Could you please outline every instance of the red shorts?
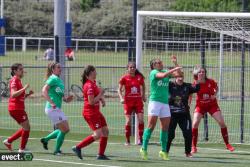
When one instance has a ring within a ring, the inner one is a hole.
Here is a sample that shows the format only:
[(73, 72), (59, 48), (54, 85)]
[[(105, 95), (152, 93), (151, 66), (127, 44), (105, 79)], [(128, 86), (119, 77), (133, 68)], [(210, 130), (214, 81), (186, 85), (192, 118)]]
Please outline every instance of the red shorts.
[(215, 104), (209, 105), (204, 106), (196, 105), (195, 110), (195, 112), (197, 112), (203, 115), (208, 112), (211, 116), (215, 113), (219, 111), (220, 111), (220, 109), (217, 103), (213, 103)]
[(124, 114), (127, 115), (131, 115), (134, 111), (136, 114), (143, 113), (143, 104), (142, 100), (137, 100), (133, 101), (128, 101), (124, 103)]
[(86, 121), (91, 129), (94, 131), (100, 128), (107, 126), (107, 124), (105, 118), (102, 113), (97, 113), (99, 114), (85, 115), (83, 113), (83, 116)]
[(19, 124), (26, 121), (27, 119), (28, 121), (28, 117), (25, 111), (23, 110), (12, 110), (10, 111), (9, 112), (10, 116), (14, 119), (15, 119), (18, 124)]

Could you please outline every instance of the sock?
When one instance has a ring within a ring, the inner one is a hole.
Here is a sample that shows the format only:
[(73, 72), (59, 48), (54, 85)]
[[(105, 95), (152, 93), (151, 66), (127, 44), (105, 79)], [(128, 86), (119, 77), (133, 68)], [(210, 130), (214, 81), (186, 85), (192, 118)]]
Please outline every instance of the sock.
[(59, 152), (60, 149), (64, 141), (64, 140), (66, 133), (63, 132), (59, 130), (59, 132), (57, 136), (56, 143), (55, 152)]
[(8, 143), (12, 143), (12, 142), (20, 137), (21, 137), (23, 129), (21, 128), (15, 132), (12, 136), (7, 139)]
[(160, 133), (160, 141), (162, 149), (162, 151), (166, 152), (167, 145), (168, 135), (168, 131), (165, 131), (161, 130)]
[(130, 142), (131, 130), (131, 126), (129, 125), (125, 125), (125, 134), (126, 140), (129, 144)]
[(224, 142), (226, 145), (229, 144), (228, 134), (227, 127), (223, 128), (221, 128), (221, 133), (224, 140)]
[(80, 143), (75, 146), (79, 149), (80, 149), (87, 146), (88, 145), (95, 141), (94, 137), (91, 135), (83, 139)]
[(20, 149), (24, 150), (28, 141), (30, 131), (28, 129), (27, 131), (23, 129), (21, 139)]
[(149, 128), (148, 128), (144, 130), (143, 138), (143, 142), (142, 146), (143, 150), (147, 151), (147, 148), (149, 140), (151, 136), (152, 132)]
[(138, 125), (139, 136), (139, 140), (142, 141), (143, 133), (144, 127), (144, 123), (142, 123)]
[(58, 135), (60, 131), (61, 130), (57, 129), (55, 130), (48, 135), (44, 138), (47, 143), (49, 140), (57, 138)]
[(196, 129), (197, 128), (192, 128), (192, 146), (195, 147), (197, 146), (198, 134), (198, 128)]
[(108, 137), (102, 137), (100, 138), (99, 147), (99, 155), (104, 155), (104, 153), (106, 149)]

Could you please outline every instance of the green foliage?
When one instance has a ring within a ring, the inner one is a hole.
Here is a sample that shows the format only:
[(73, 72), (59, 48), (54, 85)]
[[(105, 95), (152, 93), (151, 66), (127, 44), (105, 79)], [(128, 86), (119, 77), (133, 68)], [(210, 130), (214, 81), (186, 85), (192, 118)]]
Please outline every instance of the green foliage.
[(177, 0), (171, 5), (171, 9), (178, 11), (193, 11), (210, 12), (239, 12), (241, 9), (241, 1), (237, 0), (197, 0)]
[(81, 4), (79, 5), (81, 5), (81, 9), (83, 12), (87, 12), (93, 8), (97, 7), (101, 7), (99, 6), (100, 0), (81, 0)]

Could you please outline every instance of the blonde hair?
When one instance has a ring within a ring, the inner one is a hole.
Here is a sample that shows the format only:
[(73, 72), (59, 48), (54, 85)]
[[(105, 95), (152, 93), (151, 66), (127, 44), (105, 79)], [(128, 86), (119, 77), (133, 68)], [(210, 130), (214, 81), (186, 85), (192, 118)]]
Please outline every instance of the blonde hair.
[(49, 63), (47, 68), (46, 73), (45, 79), (47, 80), (53, 73), (53, 71), (57, 65), (61, 65), (60, 64), (56, 62), (53, 62)]

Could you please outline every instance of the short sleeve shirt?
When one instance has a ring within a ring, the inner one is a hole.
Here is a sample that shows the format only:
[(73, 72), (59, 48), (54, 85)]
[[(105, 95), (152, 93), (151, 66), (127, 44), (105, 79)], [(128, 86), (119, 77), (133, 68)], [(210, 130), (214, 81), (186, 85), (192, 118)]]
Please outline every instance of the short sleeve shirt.
[(151, 71), (150, 74), (149, 79), (150, 77), (150, 96), (149, 100), (152, 101), (157, 101), (163, 103), (168, 104), (169, 92), (169, 82), (170, 78), (169, 76), (161, 79), (156, 78), (156, 74), (160, 72), (167, 72), (167, 70), (157, 70), (155, 69)]
[[(47, 79), (46, 84), (51, 87), (49, 88), (48, 93), (48, 94), (52, 101), (55, 103), (56, 107), (61, 108), (62, 104), (62, 99), (64, 95), (64, 85), (62, 80), (57, 76), (53, 74), (54, 75), (52, 75)], [(49, 102), (47, 100), (46, 104), (46, 108), (51, 108), (51, 106)]]
[[(8, 109), (9, 111), (16, 110), (25, 110), (25, 103), (24, 105), (25, 97), (25, 90), (22, 94), (17, 97), (11, 97), (9, 98)], [(15, 90), (19, 90), (23, 88), (21, 80), (15, 76), (13, 76), (9, 82), (10, 88), (10, 93), (15, 87)]]
[(125, 88), (125, 93), (124, 100), (126, 101), (140, 99), (142, 98), (141, 90), (141, 86), (144, 85), (144, 78), (140, 75), (138, 75), (132, 76), (128, 74), (123, 76), (122, 77), (119, 82), (122, 86), (123, 84)]

